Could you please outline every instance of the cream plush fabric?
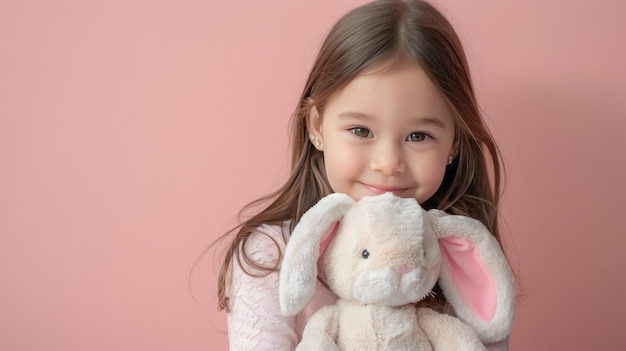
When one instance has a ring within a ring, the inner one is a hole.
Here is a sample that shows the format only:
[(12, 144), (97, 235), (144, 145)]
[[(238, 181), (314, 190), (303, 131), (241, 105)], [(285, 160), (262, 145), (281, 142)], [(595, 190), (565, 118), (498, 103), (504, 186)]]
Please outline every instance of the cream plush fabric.
[[(245, 273), (239, 266), (234, 265), (232, 275), (232, 282), (229, 293), (231, 306), (231, 311), (227, 316), (230, 351), (293, 351), (301, 338), (303, 328), (309, 317), (321, 307), (335, 303), (337, 299), (336, 295), (318, 282), (313, 296), (305, 308), (295, 316), (283, 316), (278, 302), (279, 274), (275, 272), (261, 276), (251, 276)], [(286, 243), (290, 236), (289, 223), (285, 222), (281, 225), (262, 225), (252, 235), (246, 246), (246, 250), (257, 263), (272, 264), (278, 257), (278, 250), (284, 251)], [(488, 351), (509, 351), (509, 338), (493, 343), (484, 343)], [(443, 313), (456, 315), (453, 309), (449, 304)], [(246, 266), (246, 270), (250, 271), (252, 267)], [(274, 242), (279, 244), (277, 249)]]
[[(390, 193), (379, 196), (365, 197), (357, 203), (345, 194), (331, 194), (307, 211), (295, 228), (286, 249), (280, 272), (280, 308), (286, 316), (298, 314), (311, 299), (316, 290), (317, 262), (325, 243), (329, 242), (323, 259), (322, 273), (331, 290), (340, 297), (335, 304), (325, 306), (309, 318), (297, 350), (484, 350), (482, 341), (498, 341), (506, 338), (512, 325), (515, 291), (510, 270), (498, 243), (480, 222), (461, 216), (450, 216), (440, 211), (425, 212), (414, 199), (400, 198)], [(438, 271), (443, 267), (439, 282), (460, 319), (428, 309), (416, 309), (415, 304), (428, 295), (440, 276)], [(334, 237), (331, 229), (336, 221), (340, 223)]]

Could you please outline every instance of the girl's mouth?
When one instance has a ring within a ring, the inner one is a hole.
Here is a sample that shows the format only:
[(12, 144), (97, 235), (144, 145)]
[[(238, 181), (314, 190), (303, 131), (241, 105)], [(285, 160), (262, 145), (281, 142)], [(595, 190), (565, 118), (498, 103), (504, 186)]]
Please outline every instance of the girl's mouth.
[(391, 192), (395, 195), (399, 195), (406, 190), (407, 190), (407, 188), (399, 187), (388, 186), (378, 185), (374, 185), (363, 183), (361, 183), (368, 191), (376, 195), (385, 194), (383, 193)]

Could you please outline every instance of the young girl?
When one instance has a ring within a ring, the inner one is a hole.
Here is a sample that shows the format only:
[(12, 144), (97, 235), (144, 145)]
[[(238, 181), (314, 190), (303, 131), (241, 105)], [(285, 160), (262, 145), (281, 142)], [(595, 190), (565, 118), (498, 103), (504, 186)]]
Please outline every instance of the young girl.
[[(306, 211), (325, 195), (342, 191), (357, 200), (364, 196), (391, 192), (403, 197), (413, 197), (426, 209), (435, 208), (480, 219), (498, 239), (498, 204), (500, 193), (500, 157), (496, 146), (481, 117), (472, 86), (465, 56), (459, 39), (448, 21), (427, 2), (418, 0), (378, 0), (354, 9), (337, 22), (325, 40), (306, 83), (292, 121), (292, 171), (286, 183), (277, 191), (250, 204), (247, 208), (269, 201), (269, 206), (241, 224), (226, 254), (219, 278), (219, 307), (228, 311), (229, 341), (232, 350), (294, 350), (308, 317), (320, 307), (334, 302), (336, 298), (320, 281), (314, 297), (304, 311), (295, 317), (282, 317), (278, 300), (278, 271), (284, 249), (292, 229)], [(440, 292), (424, 303), (443, 312), (453, 313)], [(487, 347), (492, 350), (508, 350), (508, 339)]]

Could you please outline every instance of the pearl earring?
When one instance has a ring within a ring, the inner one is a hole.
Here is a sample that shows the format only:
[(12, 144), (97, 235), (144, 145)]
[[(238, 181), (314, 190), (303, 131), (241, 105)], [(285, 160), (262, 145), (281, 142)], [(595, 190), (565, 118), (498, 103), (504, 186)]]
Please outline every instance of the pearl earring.
[(448, 163), (446, 164), (451, 165), (454, 159), (455, 158), (451, 155), (449, 155), (448, 159)]
[(311, 135), (309, 136), (311, 141), (315, 146), (319, 147), (320, 145), (320, 141), (315, 135)]

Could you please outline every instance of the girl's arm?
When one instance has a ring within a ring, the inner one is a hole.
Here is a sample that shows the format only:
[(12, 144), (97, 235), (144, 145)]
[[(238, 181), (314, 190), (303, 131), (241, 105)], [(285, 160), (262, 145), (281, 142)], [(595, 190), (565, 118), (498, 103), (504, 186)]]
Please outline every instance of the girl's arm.
[[(272, 350), (293, 351), (298, 341), (298, 337), (295, 330), (296, 317), (285, 317), (281, 314), (278, 296), (278, 289), (279, 275), (277, 271), (265, 276), (256, 277), (246, 274), (236, 261), (233, 264), (231, 289), (229, 294), (231, 311), (228, 315), (228, 327), (230, 350), (236, 351), (251, 350)], [(245, 249), (251, 259), (261, 264), (271, 266), (279, 258), (278, 249), (273, 241), (267, 235), (271, 236), (279, 245), (284, 245), (284, 241), (280, 227), (263, 226), (258, 229), (268, 234), (254, 233), (247, 242)], [(246, 266), (247, 272), (262, 273), (250, 267)], [(242, 259), (242, 264), (246, 263)]]

